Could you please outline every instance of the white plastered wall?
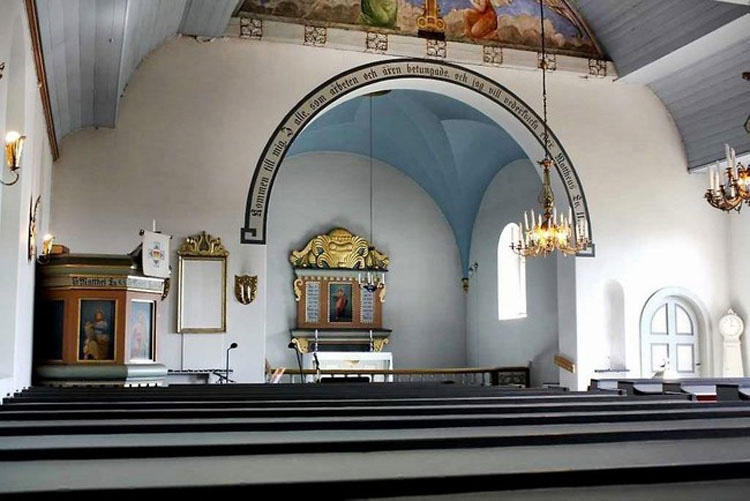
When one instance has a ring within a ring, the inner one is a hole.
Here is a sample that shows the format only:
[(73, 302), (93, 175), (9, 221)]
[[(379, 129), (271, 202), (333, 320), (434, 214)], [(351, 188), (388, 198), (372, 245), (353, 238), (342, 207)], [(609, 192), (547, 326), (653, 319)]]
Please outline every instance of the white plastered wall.
[[(230, 38), (205, 45), (184, 37), (167, 43), (147, 58), (133, 75), (121, 103), (121, 113), (116, 130), (86, 130), (72, 134), (63, 141), (61, 165), (55, 170), (53, 231), (76, 252), (126, 252), (134, 246), (138, 229), (157, 217), (161, 229), (181, 238), (202, 228), (222, 236), (230, 251), (230, 279), (235, 272), (259, 274), (260, 286), (257, 302), (245, 307), (230, 299), (228, 335), (186, 335), (183, 352), (174, 329), (174, 294), (162, 310), (162, 334), (159, 347), (160, 359), (176, 368), (181, 358), (192, 365), (221, 363), (224, 347), (234, 340), (241, 345), (234, 356), (241, 380), (260, 381), (264, 354), (266, 251), (264, 246), (240, 246), (239, 238), (248, 187), (258, 156), (281, 119), (305, 94), (335, 74), (383, 56)], [(579, 371), (574, 377), (561, 373), (564, 383), (583, 388), (600, 362), (606, 321), (603, 312), (604, 285), (614, 280), (623, 285), (627, 366), (637, 369), (640, 309), (653, 291), (670, 285), (688, 288), (705, 301), (707, 318), (714, 319), (728, 302), (726, 220), (702, 202), (703, 181), (687, 175), (681, 139), (661, 102), (645, 87), (552, 74), (549, 80), (551, 125), (572, 159), (588, 198), (597, 248), (596, 259), (577, 258), (575, 270), (575, 323), (566, 323), (577, 335), (567, 335), (560, 349), (577, 360)], [(472, 68), (496, 80), (540, 110), (540, 80), (538, 72), (478, 66)]]
[[(750, 215), (746, 208), (740, 215), (730, 214), (725, 216), (730, 227), (729, 264), (731, 272), (731, 300), (730, 305), (743, 320), (745, 325), (745, 330), (741, 339), (743, 356), (743, 368), (746, 376), (750, 375), (750, 338), (748, 333), (750, 329), (750, 287), (746, 284), (750, 283), (750, 266), (748, 266), (748, 256), (750, 252), (750, 233), (748, 229), (750, 222)], [(721, 315), (727, 311), (721, 311)]]
[(471, 276), (467, 304), (467, 339), (470, 364), (474, 366), (501, 366), (524, 365), (532, 361), (531, 380), (534, 385), (558, 382), (558, 372), (553, 364), (553, 357), (558, 350), (557, 263), (555, 256), (526, 260), (527, 317), (502, 321), (498, 319), (498, 240), (505, 225), (512, 222), (518, 223), (524, 211), (531, 209), (530, 202), (536, 199), (541, 185), (534, 164), (525, 159), (515, 161), (503, 167), (487, 187), (474, 225), (470, 262), (478, 264), (478, 270)]
[[(31, 381), (33, 313), (35, 270), (34, 262), (27, 259), (30, 206), (41, 194), (41, 199), (37, 227), (37, 245), (47, 229), (49, 218), (51, 156), (37, 79), (26, 13), (22, 2), (0, 2), (0, 62), (6, 62), (0, 85), (0, 136), (3, 144), (7, 131), (14, 130), (27, 136), (21, 163), (20, 179), (14, 186), (0, 186), (0, 319), (0, 400), (9, 393), (29, 386)], [(13, 178), (7, 169), (3, 150), (2, 175), (4, 180), (9, 181)]]

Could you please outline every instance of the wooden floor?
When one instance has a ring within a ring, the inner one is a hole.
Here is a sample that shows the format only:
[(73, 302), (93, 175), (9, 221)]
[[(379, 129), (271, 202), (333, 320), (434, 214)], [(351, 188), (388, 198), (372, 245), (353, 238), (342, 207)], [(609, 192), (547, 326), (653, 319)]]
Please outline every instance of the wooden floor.
[(314, 491), (329, 499), (448, 495), (478, 499), (509, 495), (516, 499), (559, 499), (598, 499), (624, 492), (634, 499), (657, 499), (660, 491), (668, 499), (706, 499), (698, 493), (712, 492), (730, 499), (750, 487), (750, 404), (741, 401), (701, 403), (684, 394), (631, 396), (609, 391), (574, 392), (451, 385), (401, 384), (285, 385), (191, 385), (136, 389), (61, 389), (33, 388), (15, 396), (0, 407), (0, 493), (27, 496), (47, 494), (78, 499), (110, 493), (233, 493), (308, 496)]

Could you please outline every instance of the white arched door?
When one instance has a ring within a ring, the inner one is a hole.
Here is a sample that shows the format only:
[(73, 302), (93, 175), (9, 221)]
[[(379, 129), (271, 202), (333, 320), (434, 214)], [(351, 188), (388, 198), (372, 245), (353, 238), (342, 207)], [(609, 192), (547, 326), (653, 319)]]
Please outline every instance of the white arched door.
[(642, 318), (641, 355), (643, 377), (652, 377), (657, 373), (663, 372), (664, 377), (676, 377), (680, 378), (700, 376), (700, 327), (694, 307), (686, 300), (677, 296), (668, 296), (661, 301), (647, 305)]

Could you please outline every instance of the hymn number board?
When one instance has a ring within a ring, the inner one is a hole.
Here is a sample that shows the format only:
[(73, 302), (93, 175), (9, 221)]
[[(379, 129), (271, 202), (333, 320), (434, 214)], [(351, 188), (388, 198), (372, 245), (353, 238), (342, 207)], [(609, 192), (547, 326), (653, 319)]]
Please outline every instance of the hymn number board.
[[(375, 249), (364, 238), (353, 235), (343, 228), (336, 228), (327, 234), (315, 236), (301, 251), (292, 251), (290, 260), (295, 269), (294, 293), (297, 304), (297, 327), (303, 329), (382, 329), (382, 306), (385, 299), (386, 285), (384, 279), (389, 261), (388, 257)], [(357, 278), (369, 271), (380, 278), (373, 292), (361, 287)]]

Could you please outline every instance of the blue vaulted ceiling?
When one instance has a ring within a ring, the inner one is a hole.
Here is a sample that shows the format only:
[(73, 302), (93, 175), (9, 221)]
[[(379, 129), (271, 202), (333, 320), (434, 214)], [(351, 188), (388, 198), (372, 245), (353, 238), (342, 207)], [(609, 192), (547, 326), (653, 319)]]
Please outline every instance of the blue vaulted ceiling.
[[(473, 226), (485, 189), (501, 168), (512, 161), (527, 157), (520, 146), (495, 122), (474, 108), (454, 99), (436, 93), (412, 90), (395, 90), (373, 99), (373, 157), (402, 171), (416, 182), (433, 198), (444, 214), (454, 233), (461, 257), (464, 273), (468, 273), (469, 255)], [(292, 145), (289, 155), (319, 151), (334, 151), (369, 156), (369, 97), (358, 97), (335, 107), (321, 116), (304, 130)]]

